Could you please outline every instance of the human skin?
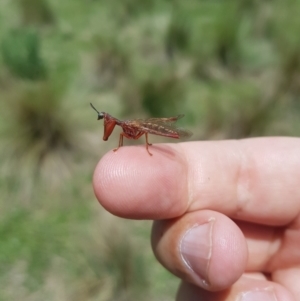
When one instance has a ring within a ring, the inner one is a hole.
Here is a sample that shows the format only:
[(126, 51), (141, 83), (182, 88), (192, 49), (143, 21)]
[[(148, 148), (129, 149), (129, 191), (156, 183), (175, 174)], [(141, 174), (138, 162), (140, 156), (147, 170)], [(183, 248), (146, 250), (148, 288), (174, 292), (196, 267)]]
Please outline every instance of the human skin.
[(95, 194), (101, 205), (112, 214), (128, 219), (149, 219), (154, 220), (151, 240), (154, 253), (161, 264), (182, 280), (177, 296), (177, 301), (211, 300), (218, 301), (240, 300), (245, 301), (255, 300), (292, 301), (300, 300), (300, 138), (256, 138), (254, 139), (182, 143), (174, 144), (160, 144), (151, 146), (152, 157), (145, 151), (145, 146), (123, 147), (116, 152), (110, 151), (100, 161), (95, 169), (93, 181)]

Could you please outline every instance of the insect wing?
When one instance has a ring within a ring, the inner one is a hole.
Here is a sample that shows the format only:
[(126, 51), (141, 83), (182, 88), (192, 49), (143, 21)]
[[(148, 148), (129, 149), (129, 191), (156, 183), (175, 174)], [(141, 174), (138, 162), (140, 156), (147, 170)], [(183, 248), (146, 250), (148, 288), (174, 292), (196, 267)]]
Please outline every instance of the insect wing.
[(176, 128), (177, 133), (178, 131), (179, 137), (180, 138), (188, 138), (192, 136), (194, 134), (190, 131), (182, 128)]
[(180, 114), (182, 115), (173, 116), (175, 117), (163, 118), (149, 118), (145, 120), (142, 121), (147, 122), (148, 122), (156, 124), (160, 124), (171, 125), (173, 124), (178, 120), (184, 117), (184, 114)]
[(137, 120), (139, 123), (139, 128), (143, 131), (152, 134), (169, 137), (174, 138), (186, 138), (191, 136), (193, 134), (189, 131), (178, 127), (176, 127), (174, 123), (180, 118), (181, 118), (185, 115), (179, 115), (175, 117), (165, 118), (151, 118), (144, 120)]

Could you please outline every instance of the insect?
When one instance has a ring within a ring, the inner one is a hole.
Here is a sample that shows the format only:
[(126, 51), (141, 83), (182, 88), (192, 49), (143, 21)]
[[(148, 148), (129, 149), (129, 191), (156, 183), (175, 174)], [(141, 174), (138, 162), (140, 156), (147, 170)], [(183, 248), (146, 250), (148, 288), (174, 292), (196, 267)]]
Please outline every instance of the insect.
[(175, 125), (176, 121), (185, 115), (179, 115), (174, 117), (164, 118), (133, 119), (129, 120), (121, 121), (107, 113), (103, 112), (99, 112), (90, 102), (91, 107), (98, 113), (98, 120), (104, 119), (104, 131), (103, 140), (106, 142), (114, 129), (115, 125), (121, 126), (123, 131), (120, 135), (119, 142), (119, 146), (112, 151), (117, 151), (123, 144), (123, 137), (130, 139), (138, 139), (145, 134), (146, 140), (146, 149), (150, 156), (153, 156), (150, 152), (148, 147), (151, 145), (148, 140), (148, 134), (151, 134), (169, 137), (172, 138), (186, 138), (191, 136), (192, 134), (190, 131), (179, 128)]

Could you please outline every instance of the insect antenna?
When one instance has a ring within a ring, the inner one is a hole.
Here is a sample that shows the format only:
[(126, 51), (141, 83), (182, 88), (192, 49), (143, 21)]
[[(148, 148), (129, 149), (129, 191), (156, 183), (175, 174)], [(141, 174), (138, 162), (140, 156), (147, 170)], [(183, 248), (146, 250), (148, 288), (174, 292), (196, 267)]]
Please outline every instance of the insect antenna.
[(98, 120), (101, 119), (103, 119), (104, 115), (102, 111), (101, 113), (92, 105), (94, 104), (90, 103), (91, 107), (98, 113)]
[(90, 106), (99, 114), (101, 113), (94, 107), (92, 103), (90, 103)]

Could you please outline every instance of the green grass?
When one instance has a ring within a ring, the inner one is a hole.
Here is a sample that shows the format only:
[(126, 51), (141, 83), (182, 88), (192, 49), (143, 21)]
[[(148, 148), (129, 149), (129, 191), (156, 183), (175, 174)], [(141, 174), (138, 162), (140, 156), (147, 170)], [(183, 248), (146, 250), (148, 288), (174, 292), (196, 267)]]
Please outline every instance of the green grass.
[(35, 25), (39, 26), (46, 25), (51, 25), (54, 23), (55, 19), (54, 14), (50, 6), (49, 5), (49, 1), (47, 0), (17, 0), (16, 2), (18, 5), (19, 10), (21, 17), (22, 23), (25, 25)]
[(8, 35), (2, 39), (1, 52), (4, 64), (7, 68), (14, 76), (19, 77), (23, 79), (36, 80), (45, 79), (47, 74), (46, 68), (40, 53), (40, 39), (38, 35), (35, 31), (28, 29), (21, 29), (17, 30), (14, 30), (8, 33)]
[[(178, 280), (167, 272), (156, 262), (150, 248), (150, 222), (121, 220), (106, 213), (96, 202), (91, 185), (93, 169), (98, 159), (117, 144), (117, 134), (107, 142), (102, 142), (103, 126), (89, 106), (90, 101), (101, 111), (106, 111), (119, 118), (157, 117), (186, 114), (181, 124), (194, 132), (194, 139), (219, 139), (269, 135), (285, 135), (300, 136), (299, 107), (300, 50), (299, 23), (300, 0), (288, 1), (210, 1), (128, 0), (124, 1), (84, 0), (17, 0), (0, 2), (0, 142), (1, 146), (0, 189), (0, 284), (0, 301), (29, 300), (146, 300), (174, 300)], [(114, 232), (114, 240), (107, 239)]]

